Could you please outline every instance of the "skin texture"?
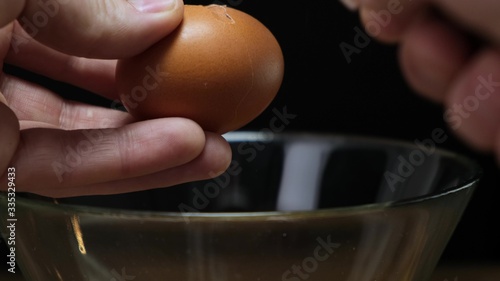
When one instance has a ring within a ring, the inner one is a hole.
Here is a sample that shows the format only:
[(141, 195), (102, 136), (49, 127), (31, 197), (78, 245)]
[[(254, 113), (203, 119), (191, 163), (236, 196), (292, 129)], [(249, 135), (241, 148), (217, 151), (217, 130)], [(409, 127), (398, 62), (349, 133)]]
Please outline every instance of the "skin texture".
[[(56, 94), (34, 83), (1, 73), (0, 82), (0, 181), (0, 190), (7, 189), (6, 178), (7, 167), (16, 167), (16, 192), (24, 191), (55, 197), (121, 193), (163, 187), (185, 182), (210, 178), (223, 172), (229, 164), (231, 153), (227, 142), (219, 135), (205, 132), (193, 121), (181, 118), (163, 118), (138, 122), (125, 112), (64, 100)], [(171, 32), (182, 21), (183, 5), (182, 0), (173, 0), (170, 6), (160, 5), (153, 1), (98, 0), (76, 1), (53, 0), (44, 2), (59, 6), (42, 9), (36, 0), (16, 1), (0, 0), (0, 64), (8, 63), (60, 81), (75, 85), (113, 100), (119, 100), (115, 87), (114, 75), (117, 59), (138, 54)], [(47, 23), (33, 20), (36, 13), (46, 13)]]
[(401, 68), (409, 84), (420, 94), (445, 106), (445, 117), (456, 134), (472, 147), (482, 152), (495, 152), (500, 160), (500, 18), (497, 13), (500, 9), (500, 2), (493, 0), (424, 0), (420, 1), (402, 0), (359, 0), (358, 6), (361, 19), (365, 25), (376, 19), (376, 15), (388, 10), (388, 6), (397, 4), (401, 11), (397, 13), (392, 13), (390, 19), (381, 28), (374, 38), (389, 44), (399, 44), (399, 57)]

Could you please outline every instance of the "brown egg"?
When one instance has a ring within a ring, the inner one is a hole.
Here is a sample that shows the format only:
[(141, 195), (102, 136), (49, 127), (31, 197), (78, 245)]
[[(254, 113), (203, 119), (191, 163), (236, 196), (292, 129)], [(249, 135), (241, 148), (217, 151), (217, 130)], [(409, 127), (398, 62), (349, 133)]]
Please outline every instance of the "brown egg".
[(134, 57), (120, 60), (117, 66), (116, 77), (122, 103), (133, 116), (139, 119), (148, 119), (164, 117), (185, 117), (195, 121), (208, 131), (223, 133), (241, 128), (262, 113), (275, 97), (281, 85), (284, 72), (283, 54), (275, 37), (263, 24), (253, 17), (239, 10), (219, 5), (185, 5), (185, 13), (183, 21), (175, 31), (142, 53)]

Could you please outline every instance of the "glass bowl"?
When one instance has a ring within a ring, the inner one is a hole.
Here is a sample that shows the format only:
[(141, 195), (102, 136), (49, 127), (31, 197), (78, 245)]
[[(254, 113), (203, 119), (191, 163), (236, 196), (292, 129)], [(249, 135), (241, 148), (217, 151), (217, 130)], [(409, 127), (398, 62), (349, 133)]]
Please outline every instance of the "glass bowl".
[[(115, 281), (134, 280), (160, 281), (167, 280), (198, 281), (299, 281), (303, 280), (322, 281), (423, 281), (429, 278), (458, 223), (481, 177), (481, 170), (474, 161), (458, 154), (438, 148), (432, 138), (418, 143), (368, 137), (309, 133), (275, 133), (261, 132), (235, 132), (224, 135), (233, 148), (233, 162), (224, 174), (214, 179), (188, 183), (172, 187), (119, 195), (78, 197), (55, 200), (30, 194), (17, 194), (16, 201), (15, 253), (18, 265), (28, 281), (81, 280)], [(5, 239), (9, 238), (6, 193), (0, 193), (0, 228)]]

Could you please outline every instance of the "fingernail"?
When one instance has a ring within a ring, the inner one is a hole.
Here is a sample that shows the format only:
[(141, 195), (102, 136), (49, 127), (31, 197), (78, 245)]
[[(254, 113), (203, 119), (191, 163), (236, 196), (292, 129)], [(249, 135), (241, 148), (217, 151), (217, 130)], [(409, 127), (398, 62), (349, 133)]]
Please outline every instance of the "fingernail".
[(176, 8), (177, 4), (180, 1), (176, 0), (129, 0), (129, 3), (135, 7), (139, 12), (152, 13), (157, 13), (172, 10)]
[(341, 3), (347, 8), (352, 11), (354, 11), (358, 9), (359, 7), (359, 0), (340, 0)]

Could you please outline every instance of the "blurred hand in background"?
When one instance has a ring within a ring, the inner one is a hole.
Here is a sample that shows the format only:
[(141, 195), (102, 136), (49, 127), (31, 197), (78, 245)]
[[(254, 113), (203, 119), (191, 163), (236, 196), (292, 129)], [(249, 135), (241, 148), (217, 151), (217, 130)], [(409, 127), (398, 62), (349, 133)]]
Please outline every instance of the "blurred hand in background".
[(360, 17), (367, 33), (384, 43), (399, 44), (399, 57), (401, 68), (409, 84), (419, 93), (445, 106), (444, 117), (454, 131), (475, 149), (485, 152), (495, 151), (500, 158), (500, 16), (500, 2), (491, 0), (424, 0), (420, 1), (404, 0), (342, 0), (351, 9), (359, 9)]

